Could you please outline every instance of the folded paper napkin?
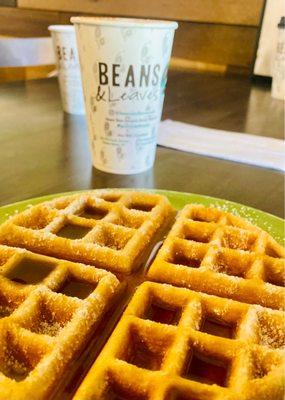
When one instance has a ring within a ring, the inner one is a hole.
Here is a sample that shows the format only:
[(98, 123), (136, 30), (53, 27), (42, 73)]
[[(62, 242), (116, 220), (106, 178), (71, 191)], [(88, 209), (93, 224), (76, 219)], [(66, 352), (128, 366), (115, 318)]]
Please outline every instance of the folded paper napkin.
[(207, 128), (170, 120), (164, 120), (160, 125), (158, 135), (158, 144), (162, 146), (213, 157), (269, 168), (285, 171), (285, 146), (283, 140), (266, 137)]

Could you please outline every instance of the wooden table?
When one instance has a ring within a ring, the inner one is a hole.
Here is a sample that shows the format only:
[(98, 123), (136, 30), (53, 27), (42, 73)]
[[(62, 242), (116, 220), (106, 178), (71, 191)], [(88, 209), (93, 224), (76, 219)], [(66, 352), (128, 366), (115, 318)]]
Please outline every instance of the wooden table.
[[(148, 172), (132, 176), (112, 175), (95, 170), (92, 166), (88, 146), (85, 121), (83, 117), (62, 114), (57, 81), (54, 79), (5, 84), (0, 87), (0, 205), (47, 194), (84, 189), (110, 187), (137, 187), (167, 189), (197, 193), (228, 199), (261, 209), (279, 216), (284, 216), (284, 187), (283, 174), (277, 171), (240, 164), (159, 147), (154, 168)], [(170, 72), (163, 118), (170, 118), (209, 127), (243, 132), (279, 138), (283, 137), (283, 105), (281, 101), (271, 99), (269, 88), (265, 85), (254, 85), (245, 77), (225, 77), (191, 73)]]

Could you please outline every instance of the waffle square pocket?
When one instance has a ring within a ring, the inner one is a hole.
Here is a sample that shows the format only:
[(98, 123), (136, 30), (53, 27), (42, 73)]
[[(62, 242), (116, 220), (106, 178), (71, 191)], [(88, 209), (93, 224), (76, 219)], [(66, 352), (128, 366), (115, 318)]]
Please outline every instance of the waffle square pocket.
[[(285, 321), (283, 312), (192, 291), (163, 284), (145, 282), (137, 290), (107, 344), (79, 388), (74, 398), (76, 400), (121, 398), (125, 400), (133, 398), (143, 400), (196, 399), (200, 400), (243, 399), (259, 400), (265, 398), (269, 392), (277, 394), (275, 398), (282, 400), (284, 359), (282, 353), (285, 337), (285, 333), (282, 327)], [(268, 341), (261, 337), (260, 329), (272, 327), (277, 333)], [(159, 321), (153, 312), (154, 305), (165, 311), (169, 317)]]
[(176, 221), (163, 244), (148, 272), (148, 278), (160, 282), (168, 283), (219, 296), (253, 304), (257, 304), (276, 309), (284, 309), (285, 290), (284, 286), (285, 254), (284, 248), (275, 241), (268, 233), (240, 218), (221, 210), (209, 208), (199, 205), (187, 205), (179, 214)]
[(89, 264), (115, 272), (130, 274), (139, 266), (141, 257), (148, 249), (156, 233), (172, 219), (174, 211), (165, 196), (140, 192), (104, 191), (89, 192), (60, 198), (33, 207), (11, 218), (0, 227), (0, 243), (13, 246), (23, 247), (35, 252), (69, 260)]
[(74, 263), (32, 253), (26, 250), (8, 247), (0, 245), (0, 252), (1, 265), (0, 274), (0, 379), (0, 399), (35, 400), (47, 398), (54, 387), (58, 383), (76, 354), (87, 342), (91, 332), (95, 330), (102, 318), (120, 293), (120, 284), (116, 277), (110, 273), (91, 266)]

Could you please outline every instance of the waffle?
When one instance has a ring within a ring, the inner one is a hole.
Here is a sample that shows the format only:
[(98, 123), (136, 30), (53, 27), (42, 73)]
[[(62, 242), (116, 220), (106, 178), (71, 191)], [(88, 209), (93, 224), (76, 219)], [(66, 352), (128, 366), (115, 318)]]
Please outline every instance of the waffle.
[[(159, 242), (173, 221), (174, 211), (165, 197), (148, 193), (114, 190), (98, 190), (59, 198), (40, 204), (12, 217), (0, 226), (0, 307), (0, 400), (19, 400), (70, 399), (78, 388), (73, 400), (283, 400), (284, 342), (284, 249), (267, 233), (240, 218), (220, 210), (189, 204), (177, 215), (177, 219), (157, 254)], [(116, 326), (119, 317), (127, 304), (127, 309)], [(111, 333), (110, 339), (101, 351)]]
[(179, 215), (150, 269), (148, 274), (148, 278), (155, 281), (168, 283), (219, 296), (233, 299), (252, 304), (257, 304), (275, 309), (284, 309), (285, 302), (284, 275), (284, 264), (285, 250), (267, 233), (249, 223), (243, 219), (217, 209), (196, 205), (186, 205)]
[(284, 312), (221, 298), (165, 284), (146, 282), (139, 287), (108, 342), (75, 395), (74, 400), (107, 400), (111, 399), (130, 400), (258, 400), (283, 400), (284, 360), (282, 348), (285, 342), (284, 327)]
[(69, 260), (91, 264), (116, 272), (127, 274), (131, 273), (139, 265), (138, 258), (150, 245), (151, 241), (155, 234), (172, 216), (173, 210), (168, 201), (164, 196), (139, 192), (125, 192), (116, 190), (89, 192), (61, 198), (35, 206), (11, 218), (0, 227), (0, 242), (7, 245), (23, 247), (35, 252)]
[(113, 274), (90, 266), (59, 260), (45, 256), (37, 255), (26, 250), (0, 246), (0, 399), (31, 400), (39, 400), (46, 397), (58, 382), (77, 353), (86, 342), (89, 336), (112, 303), (120, 288), (119, 282)]

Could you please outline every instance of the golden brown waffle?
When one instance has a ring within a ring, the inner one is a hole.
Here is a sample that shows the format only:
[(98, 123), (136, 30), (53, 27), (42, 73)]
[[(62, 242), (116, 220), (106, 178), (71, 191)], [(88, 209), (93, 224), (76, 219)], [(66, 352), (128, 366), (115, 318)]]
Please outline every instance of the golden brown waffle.
[(116, 277), (112, 274), (94, 267), (55, 259), (50, 257), (37, 255), (25, 250), (0, 246), (0, 400), (39, 400), (46, 397), (58, 382), (77, 353), (85, 343), (89, 336), (112, 303), (119, 290), (120, 285)]
[(285, 344), (284, 323), (284, 312), (199, 293), (165, 284), (145, 282), (139, 287), (114, 332), (75, 395), (74, 400), (109, 400), (114, 399), (131, 400), (282, 400), (284, 379), (284, 355), (281, 347)]
[[(186, 206), (178, 217), (146, 276), (146, 259), (156, 242), (162, 239), (172, 220), (174, 213), (166, 197), (147, 193), (115, 190), (99, 190), (60, 198), (40, 204), (12, 217), (0, 227), (0, 243), (26, 248), (35, 252), (0, 245), (0, 400), (40, 400), (44, 399), (69, 400), (92, 364), (96, 360), (75, 396), (76, 400), (276, 400), (282, 399), (284, 357), (280, 349), (284, 344), (284, 312), (275, 310), (284, 308), (284, 249), (265, 232), (242, 219), (217, 209), (194, 205)], [(100, 351), (137, 286), (147, 278), (184, 287), (179, 289), (166, 284), (145, 282), (139, 288), (101, 354)], [(116, 303), (98, 326), (99, 321), (116, 298)], [(95, 267), (117, 272), (122, 284), (110, 273)], [(126, 283), (127, 288), (123, 296), (118, 296)], [(65, 260), (79, 261), (84, 264), (76, 264)], [(46, 254), (57, 258), (38, 255)]]
[(11, 218), (0, 227), (0, 242), (7, 245), (23, 247), (35, 252), (75, 261), (91, 264), (113, 271), (123, 273), (131, 273), (134, 268), (139, 265), (138, 258), (149, 246), (154, 235), (164, 223), (168, 222), (174, 211), (164, 196), (139, 192), (114, 191), (95, 191), (61, 198), (35, 206)]
[(284, 309), (285, 301), (284, 276), (285, 250), (267, 233), (240, 218), (217, 209), (196, 205), (186, 205), (178, 216), (177, 220), (167, 237), (148, 273), (149, 278), (156, 281), (164, 282), (223, 297), (235, 299), (247, 303), (257, 304), (276, 309)]

